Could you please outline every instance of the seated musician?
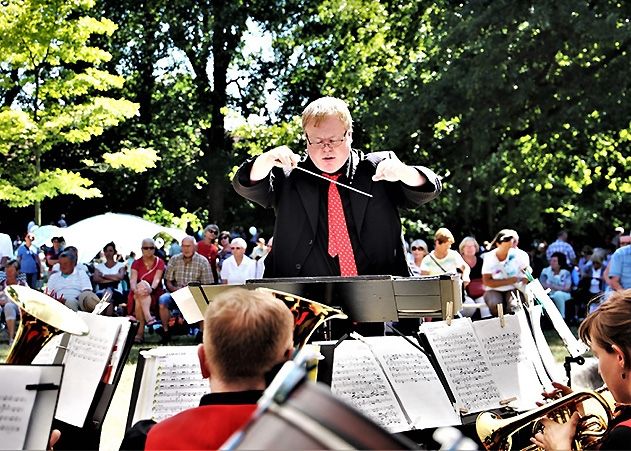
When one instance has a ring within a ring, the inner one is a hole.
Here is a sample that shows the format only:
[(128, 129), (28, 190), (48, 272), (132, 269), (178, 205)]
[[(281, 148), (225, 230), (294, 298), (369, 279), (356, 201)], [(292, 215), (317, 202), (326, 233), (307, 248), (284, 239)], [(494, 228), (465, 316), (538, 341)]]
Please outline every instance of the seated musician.
[(143, 420), (128, 431), (120, 449), (141, 449), (146, 428), (151, 427), (146, 437), (145, 449), (217, 449), (237, 430), (245, 424), (256, 407), (256, 403), (265, 388), (265, 374), (273, 367), (289, 358), (293, 351), (293, 316), (284, 303), (268, 293), (235, 288), (221, 293), (209, 305), (205, 313), (203, 342), (198, 351), (202, 375), (210, 380), (210, 393), (202, 397), (199, 407), (186, 410), (155, 425), (151, 420)]
[[(588, 343), (599, 362), (599, 372), (616, 403), (613, 420), (608, 426), (607, 432), (600, 444), (600, 449), (612, 450), (617, 449), (629, 449), (631, 442), (631, 289), (614, 294), (595, 311), (588, 316), (579, 328), (579, 336), (584, 342)], [(571, 449), (572, 442), (578, 432), (579, 414), (575, 412), (567, 423), (560, 424), (548, 418), (542, 419), (543, 431), (536, 434), (531, 441), (541, 448), (552, 450)]]

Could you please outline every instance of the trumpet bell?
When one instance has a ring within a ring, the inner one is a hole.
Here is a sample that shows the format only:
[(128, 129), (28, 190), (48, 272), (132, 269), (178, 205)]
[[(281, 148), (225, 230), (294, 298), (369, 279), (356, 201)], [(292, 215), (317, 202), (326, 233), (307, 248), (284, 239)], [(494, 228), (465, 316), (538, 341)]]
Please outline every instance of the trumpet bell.
[(299, 349), (306, 344), (313, 333), (319, 326), (328, 320), (333, 318), (344, 319), (349, 317), (340, 310), (293, 294), (277, 290), (263, 287), (259, 287), (257, 290), (268, 292), (285, 303), (292, 313), (294, 317), (294, 348)]
[(87, 324), (77, 316), (75, 312), (66, 307), (55, 299), (43, 293), (25, 286), (11, 285), (6, 288), (5, 293), (21, 310), (21, 320), (12, 346), (6, 359), (6, 363), (15, 364), (29, 364), (46, 343), (55, 335), (62, 332), (66, 332), (77, 335), (87, 335), (89, 331)]

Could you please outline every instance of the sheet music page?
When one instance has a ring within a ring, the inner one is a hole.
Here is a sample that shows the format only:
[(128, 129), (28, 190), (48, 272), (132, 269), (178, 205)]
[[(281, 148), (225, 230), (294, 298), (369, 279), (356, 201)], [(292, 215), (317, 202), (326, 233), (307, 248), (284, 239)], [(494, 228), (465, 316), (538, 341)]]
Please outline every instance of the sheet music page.
[(120, 363), (122, 352), (124, 350), (128, 336), (131, 325), (131, 321), (127, 318), (121, 317), (113, 317), (120, 322), (121, 327), (117, 336), (117, 339), (112, 349), (111, 363), (112, 369), (109, 374), (107, 381), (108, 385), (112, 383), (117, 369)]
[(121, 324), (117, 318), (95, 315), (81, 311), (76, 313), (88, 324), (90, 332), (85, 336), (71, 335), (64, 361), (65, 369), (55, 418), (59, 420), (78, 427), (82, 427), (99, 383), (108, 364), (114, 343), (117, 339)]
[(561, 364), (557, 363), (553, 355), (541, 328), (541, 317), (543, 313), (543, 307), (540, 305), (534, 305), (526, 309), (530, 319), (531, 323), (533, 326), (533, 333), (536, 345), (547, 373), (553, 381), (565, 383), (567, 382)]
[(335, 350), (333, 366), (331, 389), (332, 393), (340, 397), (390, 432), (400, 432), (412, 429), (405, 416), (376, 358), (366, 344), (355, 340), (344, 340)]
[[(399, 336), (386, 336), (382, 337), (365, 337), (372, 351), (381, 362), (386, 374), (398, 396), (414, 428), (419, 429), (434, 427), (457, 425), (461, 424), (461, 417), (455, 410), (434, 368), (426, 355)], [(416, 340), (410, 336), (410, 340)]]
[(40, 351), (35, 357), (32, 361), (32, 364), (53, 364), (56, 356), (59, 351), (58, 347), (63, 337), (63, 332), (52, 337), (44, 347)]
[[(198, 406), (202, 396), (210, 392), (210, 388), (208, 380), (202, 377), (197, 351), (197, 346), (172, 346), (156, 348), (142, 354), (147, 360), (144, 373), (133, 423), (141, 419), (151, 419), (159, 421), (189, 408)], [(145, 399), (140, 399), (141, 395)]]
[(456, 400), (456, 408), (465, 408), (468, 414), (500, 407), (501, 396), (490, 369), (488, 359), (474, 331), (470, 318), (460, 318), (451, 321), (451, 326), (445, 321), (425, 322), (421, 324), (421, 331), (425, 334), (444, 373), (450, 388)]
[(487, 355), (491, 372), (498, 387), (503, 400), (514, 397), (518, 398), (509, 405), (521, 410), (529, 410), (537, 407), (536, 402), (540, 400), (543, 389), (536, 372), (531, 357), (533, 351), (526, 348), (531, 343), (526, 341), (526, 334), (530, 335), (529, 330), (522, 332), (519, 321), (515, 315), (504, 315), (504, 327), (501, 326), (500, 318), (494, 318), (473, 322), (473, 327)]
[(540, 382), (546, 391), (553, 391), (552, 381), (544, 366), (542, 357), (539, 352), (534, 336), (534, 332), (529, 323), (526, 315), (527, 315), (525, 308), (520, 308), (515, 311), (515, 315), (518, 319), (521, 330), (527, 332), (523, 334), (522, 339), (526, 341), (525, 349), (528, 353), (529, 357), (533, 363)]
[(24, 449), (29, 424), (37, 392), (36, 390), (26, 390), (26, 385), (40, 383), (41, 368), (34, 366), (0, 365), (0, 449), (9, 450)]

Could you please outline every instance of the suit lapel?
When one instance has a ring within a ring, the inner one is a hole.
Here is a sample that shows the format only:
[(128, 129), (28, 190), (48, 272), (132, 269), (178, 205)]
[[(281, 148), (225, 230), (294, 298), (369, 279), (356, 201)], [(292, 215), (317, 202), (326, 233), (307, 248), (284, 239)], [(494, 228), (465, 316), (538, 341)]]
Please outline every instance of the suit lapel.
[[(312, 230), (315, 236), (317, 228), (319, 209), (320, 204), (318, 198), (319, 188), (312, 180), (319, 181), (314, 177), (299, 171), (293, 171), (292, 176), (296, 177), (296, 181), (295, 185), (301, 199), (303, 205), (307, 213)], [(325, 181), (320, 182), (325, 184)]]

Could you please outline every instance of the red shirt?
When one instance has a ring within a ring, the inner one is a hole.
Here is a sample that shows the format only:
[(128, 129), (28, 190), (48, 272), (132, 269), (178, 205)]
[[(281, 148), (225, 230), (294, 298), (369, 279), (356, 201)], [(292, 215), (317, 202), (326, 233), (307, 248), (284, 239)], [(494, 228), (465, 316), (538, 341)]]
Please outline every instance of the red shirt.
[(197, 252), (207, 258), (211, 266), (214, 281), (217, 283), (218, 281), (217, 262), (217, 258), (219, 250), (217, 245), (213, 243), (207, 244), (203, 239), (197, 243)]

